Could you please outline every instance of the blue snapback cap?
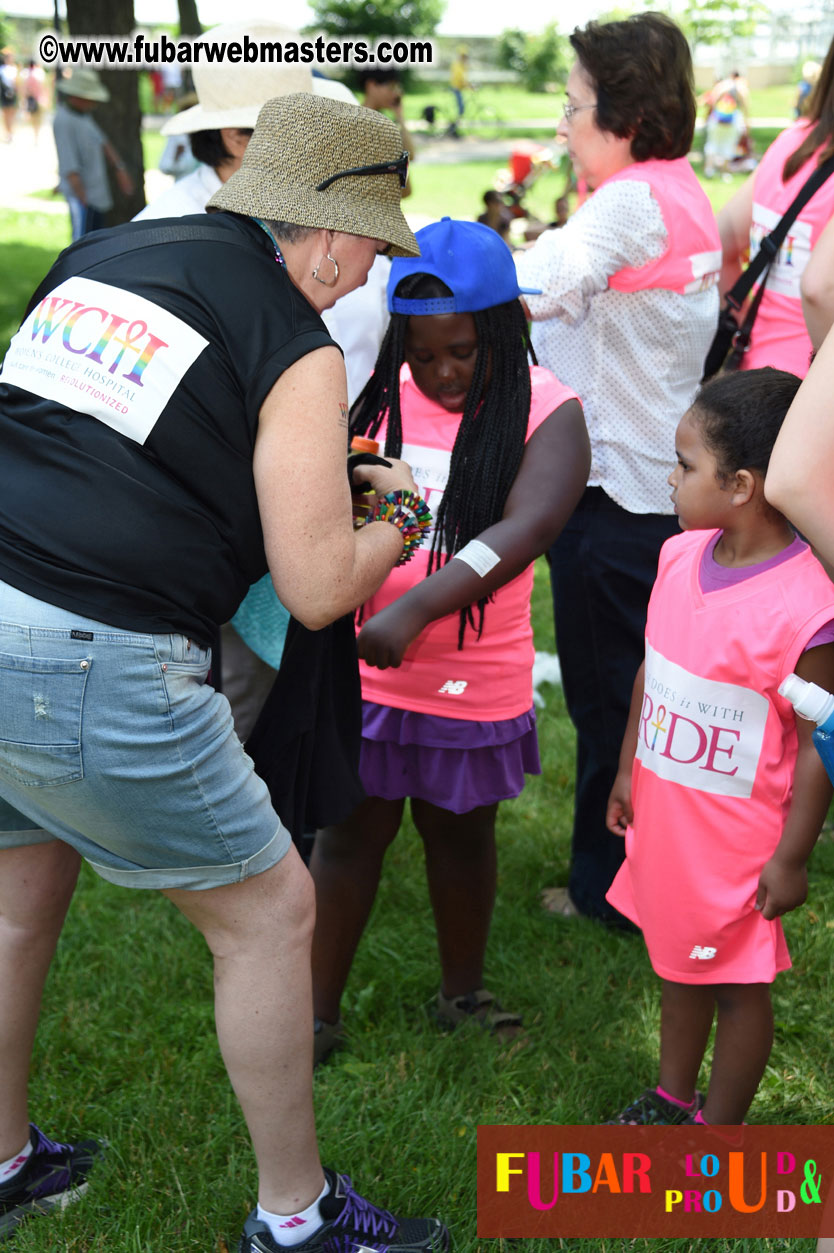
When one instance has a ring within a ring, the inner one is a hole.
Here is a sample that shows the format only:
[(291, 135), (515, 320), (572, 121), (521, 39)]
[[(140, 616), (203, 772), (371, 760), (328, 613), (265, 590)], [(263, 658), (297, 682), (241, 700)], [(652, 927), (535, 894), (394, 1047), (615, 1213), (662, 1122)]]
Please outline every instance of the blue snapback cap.
[[(523, 294), (541, 294), (541, 289), (519, 287), (511, 251), (498, 233), (484, 224), (445, 217), (440, 221), (423, 228), (415, 236), (420, 248), (420, 257), (394, 257), (387, 287), (388, 312), (410, 315), (475, 312), (492, 306), (511, 302)], [(448, 297), (416, 299), (399, 297), (394, 294), (400, 282), (411, 274), (428, 274), (442, 280), (453, 294)]]

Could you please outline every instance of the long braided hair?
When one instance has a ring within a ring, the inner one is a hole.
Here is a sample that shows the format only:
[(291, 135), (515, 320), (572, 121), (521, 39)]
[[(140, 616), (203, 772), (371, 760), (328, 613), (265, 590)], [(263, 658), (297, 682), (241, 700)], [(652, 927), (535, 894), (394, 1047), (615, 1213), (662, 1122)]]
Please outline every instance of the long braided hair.
[[(431, 574), (485, 529), (500, 520), (524, 452), (531, 401), (529, 362), (537, 363), (521, 304), (515, 300), (473, 313), (478, 344), (475, 367), (451, 455), (448, 482), (437, 514), (427, 573)], [(385, 455), (401, 457), (403, 437), (400, 403), (400, 370), (404, 361), (408, 315), (393, 313), (372, 376), (351, 409), (350, 434), (374, 438), (387, 418)], [(418, 273), (406, 276), (396, 288), (397, 297), (424, 299), (452, 296), (450, 288), (437, 277)], [(477, 600), (477, 623), (471, 605), (461, 609), (458, 648), (462, 648), (467, 623), (480, 637), (488, 595)]]

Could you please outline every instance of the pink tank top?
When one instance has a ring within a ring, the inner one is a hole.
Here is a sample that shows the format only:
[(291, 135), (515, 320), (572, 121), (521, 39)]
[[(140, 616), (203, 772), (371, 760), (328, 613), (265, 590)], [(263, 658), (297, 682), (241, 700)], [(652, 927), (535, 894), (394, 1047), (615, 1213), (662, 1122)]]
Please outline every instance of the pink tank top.
[[(532, 669), (534, 654), (529, 605), (533, 581), (533, 565), (499, 589), (487, 606), (482, 636), (467, 628), (462, 651), (458, 649), (459, 614), (455, 612), (432, 623), (408, 648), (401, 667), (382, 671), (360, 662), (363, 698), (370, 702), (434, 715), (481, 721), (510, 719), (528, 711), (532, 704)], [(461, 417), (440, 407), (423, 395), (414, 383), (408, 366), (404, 364), (399, 378), (403, 435), (402, 458), (410, 464), (419, 491), (436, 515), (448, 477), (451, 454)], [(365, 605), (365, 621), (426, 577), (430, 537), (408, 564), (394, 569), (379, 590)], [(532, 396), (527, 439), (556, 408), (577, 396), (544, 368), (530, 367)], [(384, 447), (385, 425), (376, 437)]]
[(834, 616), (834, 587), (809, 549), (742, 582), (703, 594), (698, 576), (703, 555), (715, 542), (717, 532), (691, 531), (664, 544), (648, 611), (644, 692), (632, 786), (634, 825), (627, 837), (627, 858), (607, 898), (642, 927), (654, 968), (663, 978), (694, 983), (767, 981), (789, 963), (779, 923), (766, 923), (754, 909), (759, 873), (779, 841), (790, 804), (797, 747), (794, 712), (777, 690), (815, 632)]
[(711, 288), (718, 283), (722, 257), (719, 233), (711, 206), (686, 156), (673, 160), (651, 159), (629, 165), (605, 181), (605, 185), (618, 181), (630, 180), (648, 183), (653, 197), (659, 206), (667, 231), (667, 248), (660, 257), (639, 268), (624, 268), (609, 279), (609, 286), (615, 290), (630, 292), (652, 288), (661, 288), (687, 294)]
[[(834, 179), (833, 175), (817, 191), (794, 222), (771, 268), (752, 334), (750, 348), (743, 362), (744, 369), (772, 366), (804, 377), (808, 370), (812, 348), (802, 314), (800, 280), (820, 233), (834, 212)], [(820, 154), (820, 148), (807, 160), (787, 183), (781, 181), (785, 160), (801, 145), (809, 130), (809, 122), (802, 120), (783, 131), (766, 151), (754, 175), (750, 247), (751, 257), (757, 252), (762, 238), (773, 230), (815, 168)]]

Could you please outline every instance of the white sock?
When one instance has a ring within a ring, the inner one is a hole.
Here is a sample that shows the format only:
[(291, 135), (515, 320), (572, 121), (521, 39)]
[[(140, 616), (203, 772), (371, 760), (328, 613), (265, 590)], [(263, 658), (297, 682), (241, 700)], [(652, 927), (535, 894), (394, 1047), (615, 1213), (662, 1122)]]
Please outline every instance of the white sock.
[(31, 1141), (27, 1141), (26, 1145), (16, 1154), (12, 1157), (4, 1161), (0, 1162), (0, 1184), (7, 1182), (15, 1176), (25, 1164), (32, 1152), (32, 1146)]
[(257, 1209), (257, 1217), (267, 1224), (274, 1239), (283, 1247), (292, 1247), (305, 1241), (321, 1226), (323, 1221), (320, 1214), (319, 1203), (329, 1191), (327, 1180), (319, 1196), (304, 1210), (292, 1215), (281, 1215), (270, 1212), (258, 1204)]

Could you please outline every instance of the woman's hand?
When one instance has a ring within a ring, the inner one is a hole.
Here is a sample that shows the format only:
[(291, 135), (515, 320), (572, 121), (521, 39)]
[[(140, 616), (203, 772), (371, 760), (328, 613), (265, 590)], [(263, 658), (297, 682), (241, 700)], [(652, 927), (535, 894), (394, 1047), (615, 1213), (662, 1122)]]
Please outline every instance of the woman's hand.
[(361, 481), (369, 482), (373, 491), (380, 496), (395, 490), (417, 492), (417, 488), (407, 463), (401, 460), (386, 458), (390, 463), (390, 467), (381, 465), (359, 465), (354, 472), (354, 477)]
[(406, 596), (386, 607), (367, 621), (362, 627), (357, 638), (358, 656), (369, 665), (381, 669), (398, 668), (409, 645), (419, 634), (426, 624), (414, 613), (413, 600), (410, 609), (407, 603), (411, 598)]

